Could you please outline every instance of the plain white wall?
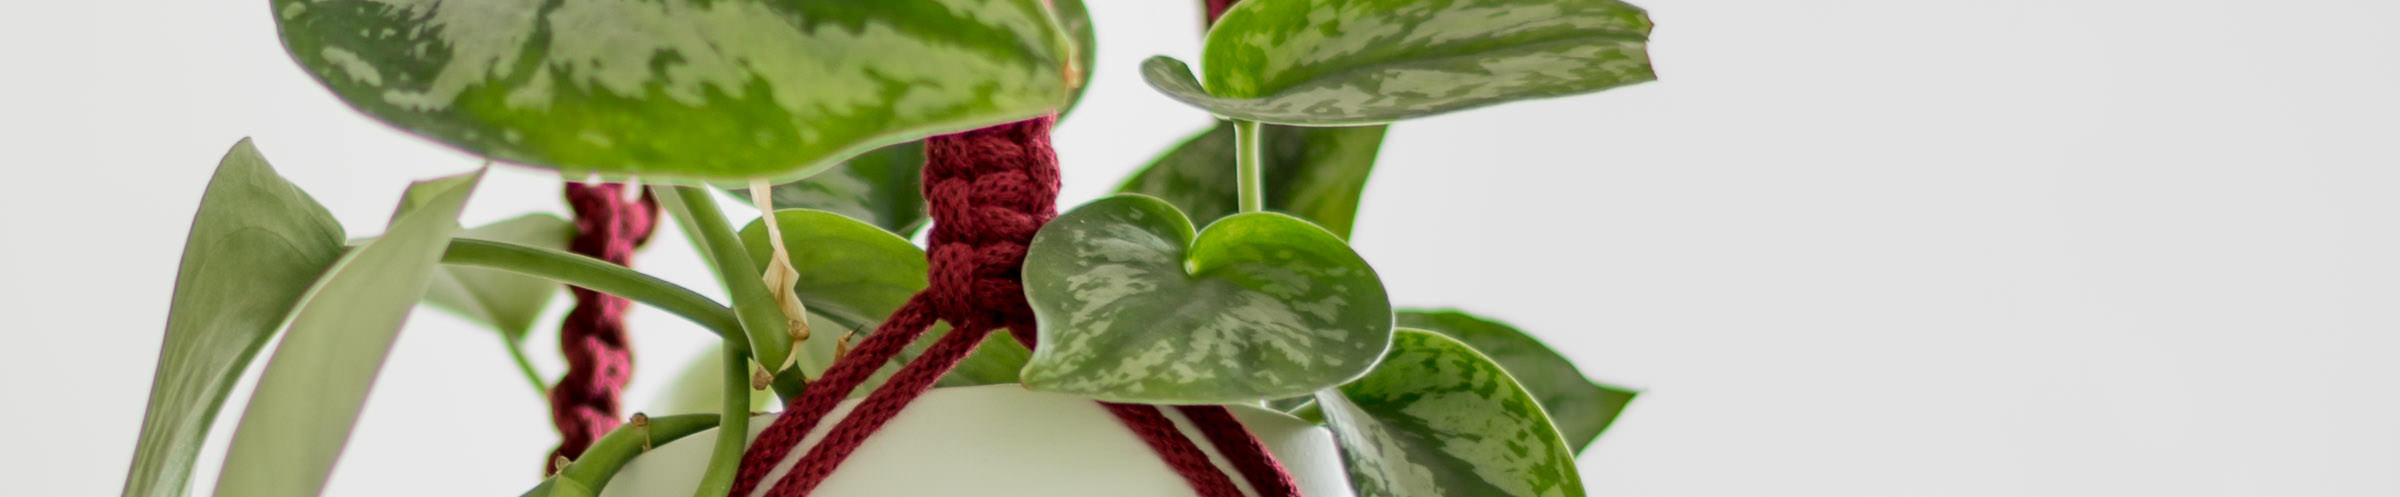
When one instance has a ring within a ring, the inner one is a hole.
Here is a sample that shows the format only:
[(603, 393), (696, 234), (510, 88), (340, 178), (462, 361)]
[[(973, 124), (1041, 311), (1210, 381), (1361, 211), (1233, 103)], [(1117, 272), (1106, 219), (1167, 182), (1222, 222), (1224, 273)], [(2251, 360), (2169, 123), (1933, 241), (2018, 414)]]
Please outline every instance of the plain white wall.
[[(1647, 0), (1659, 26), (1653, 52), (1663, 81), (1592, 96), (1502, 106), (1396, 126), (1368, 191), (1355, 241), (1402, 305), (1454, 305), (1520, 324), (1574, 357), (1592, 377), (1651, 389), (1580, 464), (1594, 495), (2400, 496), (2400, 199), (2400, 40), (2395, 3), (2364, 0), (1839, 0)], [(407, 180), (470, 170), (478, 161), (390, 130), (349, 111), (295, 68), (280, 50), (264, 0), (9, 3), (0, 31), (0, 168), (0, 318), (9, 324), (0, 353), (1, 495), (105, 495), (117, 491), (141, 415), (180, 246), (199, 193), (218, 156), (238, 138), (252, 135), (274, 164), (361, 234), (376, 232)], [(418, 312), (398, 344), (329, 490), (332, 495), (512, 495), (531, 485), (553, 440), (541, 402), (519, 381), (492, 335), (436, 312)], [(1058, 131), (1070, 204), (1090, 199), (1207, 119), (1149, 91), (1133, 69), (1143, 56), (1197, 53), (1196, 1), (1092, 1), (1104, 45), (1091, 97)], [(634, 315), (641, 364), (629, 398), (641, 406), (710, 336), (660, 311)], [(517, 167), (496, 172), (468, 208), (470, 225), (529, 210), (562, 211), (553, 175)], [(713, 282), (685, 242), (668, 237), (638, 263), (714, 295)], [(204, 490), (236, 411), (228, 411), (202, 469)], [(553, 332), (535, 335), (540, 367), (558, 372)]]

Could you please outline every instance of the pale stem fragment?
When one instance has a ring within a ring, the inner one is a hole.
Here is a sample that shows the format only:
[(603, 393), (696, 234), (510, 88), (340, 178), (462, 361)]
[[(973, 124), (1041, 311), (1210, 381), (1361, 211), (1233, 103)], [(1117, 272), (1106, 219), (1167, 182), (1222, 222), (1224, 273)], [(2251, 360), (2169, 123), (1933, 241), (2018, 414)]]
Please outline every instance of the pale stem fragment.
[(773, 369), (777, 372), (786, 370), (797, 364), (801, 344), (811, 336), (806, 307), (795, 291), (799, 275), (792, 263), (780, 231), (771, 196), (771, 186), (764, 179), (753, 179), (749, 186), (750, 195), (761, 215), (771, 249), (770, 261), (763, 272), (762, 279), (786, 317), (788, 331), (792, 338), (794, 353), (788, 355), (785, 362)]

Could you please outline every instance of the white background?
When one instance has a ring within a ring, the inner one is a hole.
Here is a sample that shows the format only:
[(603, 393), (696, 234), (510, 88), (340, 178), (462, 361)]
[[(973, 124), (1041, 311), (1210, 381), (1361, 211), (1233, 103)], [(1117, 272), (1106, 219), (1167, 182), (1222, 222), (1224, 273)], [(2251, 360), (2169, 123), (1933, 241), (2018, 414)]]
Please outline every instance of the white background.
[[(1579, 361), (1590, 376), (1650, 390), (1581, 463), (1594, 495), (2400, 496), (2400, 489), (2400, 133), (2400, 6), (2381, 0), (1651, 1), (1659, 82), (1589, 96), (1502, 106), (1396, 126), (1368, 191), (1355, 241), (1402, 305), (1455, 305), (1529, 328)], [(264, 0), (133, 2), (15, 1), (0, 16), (0, 252), (0, 431), (0, 495), (107, 495), (117, 491), (138, 428), (181, 242), (206, 177), (229, 144), (251, 135), (276, 166), (362, 235), (377, 232), (407, 180), (471, 170), (478, 161), (390, 130), (349, 111), (292, 65), (279, 47)], [(492, 335), (437, 312), (418, 312), (399, 342), (329, 489), (332, 495), (512, 495), (530, 485), (554, 440), (541, 403), (516, 376)], [(1197, 54), (1197, 1), (1096, 0), (1102, 61), (1091, 97), (1058, 131), (1070, 205), (1097, 197), (1158, 151), (1205, 125), (1207, 117), (1154, 94), (1135, 75), (1141, 57)], [(642, 406), (710, 336), (660, 311), (634, 315), (640, 362), (631, 404)], [(495, 173), (468, 208), (469, 225), (532, 210), (563, 211), (553, 175), (516, 167)], [(713, 283), (686, 242), (664, 237), (638, 264), (713, 294)], [(241, 403), (235, 400), (204, 456), (202, 493)], [(541, 367), (558, 372), (553, 332), (535, 335)]]

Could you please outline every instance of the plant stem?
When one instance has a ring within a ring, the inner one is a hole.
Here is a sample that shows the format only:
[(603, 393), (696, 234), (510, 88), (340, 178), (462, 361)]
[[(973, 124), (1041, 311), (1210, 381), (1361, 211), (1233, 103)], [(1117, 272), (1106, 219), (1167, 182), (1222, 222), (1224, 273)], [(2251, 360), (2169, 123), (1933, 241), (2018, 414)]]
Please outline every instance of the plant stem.
[(632, 300), (678, 315), (722, 336), (741, 337), (741, 326), (731, 310), (707, 297), (680, 286), (631, 269), (594, 258), (562, 251), (479, 239), (453, 238), (441, 261), (446, 264), (494, 269), (543, 278)]
[(1237, 172), (1239, 180), (1239, 199), (1241, 212), (1263, 212), (1265, 208), (1261, 147), (1262, 129), (1260, 123), (1253, 121), (1235, 120), (1235, 126), (1237, 165)]
[(512, 359), (528, 381), (547, 402), (550, 387), (540, 374), (532, 365), (521, 343), (503, 336), (502, 340)]
[(674, 216), (685, 233), (708, 260), (731, 298), (735, 315), (745, 333), (751, 354), (761, 365), (782, 364), (794, 352), (788, 327), (788, 320), (760, 277), (760, 273), (714, 201), (706, 192), (691, 187), (653, 186), (653, 192), (665, 210)]
[(703, 414), (693, 414), (645, 418), (647, 423), (629, 423), (603, 436), (587, 449), (583, 455), (560, 472), (557, 477), (572, 480), (594, 493), (600, 491), (627, 462), (656, 445), (673, 441), (720, 424), (720, 417)]
[[(776, 210), (772, 204), (772, 189), (764, 179), (754, 179), (749, 187), (752, 199), (760, 214), (760, 221), (764, 228), (770, 252), (762, 280), (788, 320), (787, 328), (796, 349), (810, 337), (806, 307), (794, 290), (800, 276), (790, 259), (790, 254), (779, 226)], [(800, 353), (796, 352), (787, 356), (787, 361), (774, 366), (772, 371), (781, 372), (795, 365)]]
[(748, 437), (749, 403), (750, 396), (747, 357), (735, 351), (735, 340), (728, 339), (723, 360), (724, 388), (718, 432), (710, 462), (694, 494), (695, 497), (720, 497), (729, 494), (745, 451)]

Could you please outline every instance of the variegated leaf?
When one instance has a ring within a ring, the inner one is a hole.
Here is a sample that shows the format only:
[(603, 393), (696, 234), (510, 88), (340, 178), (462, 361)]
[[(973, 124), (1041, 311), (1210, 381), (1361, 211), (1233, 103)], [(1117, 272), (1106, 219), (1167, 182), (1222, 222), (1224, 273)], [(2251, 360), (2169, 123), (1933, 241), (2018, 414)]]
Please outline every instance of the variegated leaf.
[(1197, 79), (1183, 62), (1155, 56), (1141, 68), (1150, 84), (1174, 98), (1233, 119), (1300, 125), (1351, 125), (1381, 123), (1524, 99), (1581, 94), (1655, 79), (1645, 49), (1651, 24), (1643, 10), (1615, 0), (1244, 0), (1226, 12), (1208, 33), (1202, 56), (1203, 75)]
[(1360, 497), (1579, 497), (1585, 495), (1571, 451), (1536, 401), (1501, 366), (1459, 341), (1430, 332), (1403, 328), (1394, 335), (1392, 349), (1370, 375), (1316, 396), (1342, 450)]
[(494, 159), (579, 172), (642, 175), (643, 179), (795, 179), (876, 147), (1050, 113), (1068, 101), (1073, 48), (1046, 0), (929, 0), (874, 2), (804, 2), (760, 0), (273, 0), (285, 47), (299, 63), (353, 107), (395, 126)]
[(1040, 343), (1020, 378), (1031, 389), (1082, 395), (1108, 401), (1177, 404), (1243, 402), (1298, 395), (1338, 385), (1366, 372), (1389, 345), (1392, 319), (1388, 298), (1375, 272), (1338, 237), (1303, 220), (1276, 213), (1248, 213), (1222, 218), (1196, 235), (1189, 221), (1169, 203), (1143, 195), (1120, 195), (1090, 203), (1058, 217), (1037, 234), (1024, 263), (1025, 290), (1039, 321)]
[[(1346, 239), (1349, 235), (1363, 190), (1387, 127), (1383, 126), (1317, 128), (1265, 125), (1262, 171), (1267, 188), (1264, 200), (1268, 209), (1302, 217)], [(1166, 152), (1119, 187), (1120, 193), (1141, 193), (1169, 201), (1203, 225), (1239, 211), (1239, 193), (1233, 124), (1221, 120), (1216, 126)]]
[(1570, 447), (1580, 453), (1607, 429), (1638, 393), (1629, 389), (1596, 383), (1585, 378), (1573, 363), (1531, 336), (1509, 325), (1453, 310), (1409, 310), (1397, 311), (1397, 325), (1405, 327), (1427, 330), (1465, 342), (1502, 366), (1540, 403)]
[(1060, 26), (1074, 42), (1076, 60), (1075, 71), (1077, 77), (1069, 101), (1059, 112), (1062, 117), (1073, 109), (1087, 90), (1096, 66), (1096, 31), (1083, 0), (1050, 0)]

